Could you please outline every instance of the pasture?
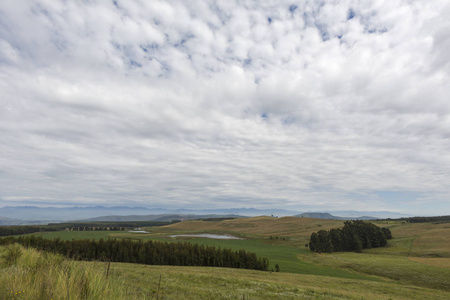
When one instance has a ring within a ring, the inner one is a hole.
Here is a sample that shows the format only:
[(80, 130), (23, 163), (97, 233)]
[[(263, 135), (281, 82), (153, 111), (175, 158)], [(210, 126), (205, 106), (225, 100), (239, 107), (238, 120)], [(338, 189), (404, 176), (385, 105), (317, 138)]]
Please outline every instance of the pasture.
[(108, 272), (108, 263), (100, 262), (83, 262), (67, 260), (58, 255), (44, 253), (31, 249), (14, 246), (20, 253), (13, 262), (8, 260), (11, 247), (0, 247), (0, 295), (2, 299), (155, 299), (448, 299), (449, 292), (390, 282), (363, 280), (299, 274), (267, 272), (236, 269), (196, 267), (152, 266), (123, 263), (112, 263)]
[[(70, 231), (39, 233), (48, 238), (74, 239), (83, 238), (112, 238), (147, 239), (172, 242), (184, 241), (235, 250), (243, 249), (269, 259), (271, 268), (278, 264), (282, 272), (262, 273), (255, 271), (190, 267), (144, 266), (113, 263), (114, 277), (132, 278), (137, 286), (141, 285), (132, 270), (153, 273), (142, 280), (148, 283), (157, 281), (158, 274), (162, 274), (167, 291), (189, 289), (192, 295), (224, 295), (227, 286), (242, 286), (240, 290), (249, 297), (259, 298), (261, 290), (265, 291), (265, 298), (277, 298), (283, 290), (282, 298), (310, 298), (315, 299), (338, 298), (357, 298), (372, 299), (389, 298), (387, 294), (394, 299), (427, 299), (450, 298), (450, 227), (448, 223), (433, 224), (429, 223), (373, 222), (379, 226), (388, 226), (394, 237), (389, 243), (388, 247), (364, 250), (363, 253), (312, 253), (305, 246), (309, 239), (311, 233), (323, 229), (327, 230), (343, 226), (343, 221), (288, 217), (284, 218), (258, 217), (220, 221), (188, 221), (161, 227), (150, 227), (142, 228), (150, 233), (91, 231), (84, 232)], [(240, 240), (218, 240), (194, 237), (169, 237), (174, 234), (192, 234), (195, 233), (228, 234), (244, 238)], [(189, 285), (186, 278), (197, 278), (199, 286)], [(230, 296), (222, 299), (234, 299), (239, 296), (234, 292), (228, 292)]]

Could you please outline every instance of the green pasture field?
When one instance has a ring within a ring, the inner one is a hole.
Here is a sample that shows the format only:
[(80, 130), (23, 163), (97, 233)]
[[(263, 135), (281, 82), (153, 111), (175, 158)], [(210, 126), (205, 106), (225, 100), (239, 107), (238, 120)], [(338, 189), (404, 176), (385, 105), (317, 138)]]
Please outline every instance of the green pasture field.
[(7, 299), (109, 299), (255, 299), (438, 299), (448, 299), (449, 293), (447, 292), (391, 282), (383, 282), (299, 274), (256, 271), (250, 270), (202, 267), (152, 266), (112, 262), (108, 272), (108, 264), (103, 262), (78, 262), (65, 259), (61, 256), (24, 248), (17, 245), (0, 247), (0, 299)]
[[(172, 238), (167, 235), (156, 234), (129, 233), (121, 231), (116, 232), (94, 231), (87, 231), (85, 236), (79, 231), (60, 231), (62, 232), (32, 233), (35, 235), (41, 235), (46, 238), (59, 238), (63, 240), (67, 240), (87, 238), (93, 239), (108, 238), (125, 238), (174, 242), (186, 242), (224, 248), (227, 248), (235, 250), (244, 249), (249, 252), (254, 252), (260, 257), (265, 257), (269, 259), (270, 263), (270, 268), (274, 269), (276, 264), (278, 264), (282, 272), (317, 275), (354, 279), (360, 279), (380, 281), (378, 278), (338, 269), (328, 268), (328, 267), (301, 261), (296, 257), (300, 254), (309, 252), (308, 250), (300, 249), (290, 246), (284, 245), (268, 244), (267, 240), (253, 239), (231, 240), (220, 240), (204, 238)], [(182, 234), (187, 232), (178, 232)]]
[(300, 274), (267, 272), (237, 269), (195, 267), (151, 266), (117, 263), (112, 265), (111, 272), (114, 279), (130, 283), (134, 291), (147, 294), (156, 298), (160, 277), (161, 281), (158, 295), (164, 299), (448, 299), (449, 293), (447, 292), (391, 282), (381, 282)]
[[(450, 268), (445, 266), (450, 266), (450, 225), (446, 223), (437, 224), (429, 223), (416, 223), (412, 224), (393, 221), (387, 222), (375, 221), (376, 225), (389, 227), (394, 237), (389, 243), (388, 247), (365, 250), (361, 253), (343, 253), (321, 254), (312, 253), (305, 247), (311, 233), (323, 229), (338, 228), (343, 226), (343, 220), (324, 220), (304, 218), (278, 218), (259, 217), (221, 221), (188, 221), (161, 227), (141, 228), (150, 232), (143, 234), (124, 232), (89, 231), (85, 232), (73, 231), (38, 233), (48, 238), (74, 239), (85, 238), (117, 238), (148, 239), (175, 242), (183, 241), (225, 248), (242, 249), (270, 259), (271, 269), (278, 263), (282, 273), (270, 273), (274, 276), (285, 276), (289, 277), (313, 275), (318, 285), (325, 281), (338, 290), (337, 282), (344, 280), (353, 280), (352, 284), (368, 290), (370, 285), (381, 287), (393, 285), (397, 288), (386, 288), (394, 299), (401, 299), (401, 293), (394, 292), (398, 287), (413, 286), (419, 290), (427, 288), (439, 295), (446, 295), (450, 300)], [(175, 270), (170, 277), (174, 282), (183, 281), (183, 276), (175, 273), (183, 274), (189, 270), (200, 276), (205, 268), (194, 268), (151, 266), (138, 266), (141, 268), (155, 270)], [(191, 233), (229, 234), (243, 238), (242, 240), (218, 240), (202, 238), (186, 237), (172, 238), (168, 235)], [(405, 291), (405, 298), (419, 298), (419, 294), (413, 295)], [(365, 299), (377, 298), (372, 296), (361, 296)], [(237, 270), (246, 274), (253, 271)], [(217, 271), (220, 274), (234, 271)], [(434, 298), (425, 296), (421, 299), (432, 299)], [(338, 293), (328, 298), (338, 297)], [(381, 297), (377, 299), (387, 299), (390, 297)], [(244, 274), (241, 280), (246, 280)], [(343, 292), (348, 288), (342, 287)], [(211, 279), (212, 286), (215, 279)]]

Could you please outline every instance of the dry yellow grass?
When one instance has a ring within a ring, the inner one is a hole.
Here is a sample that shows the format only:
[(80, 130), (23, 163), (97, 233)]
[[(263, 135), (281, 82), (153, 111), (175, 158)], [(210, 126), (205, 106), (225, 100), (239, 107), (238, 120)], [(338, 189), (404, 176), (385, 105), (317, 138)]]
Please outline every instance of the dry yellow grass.
[[(253, 238), (287, 237), (291, 240), (287, 242), (281, 240), (273, 241), (273, 243), (284, 244), (300, 247), (309, 242), (311, 233), (316, 232), (322, 229), (326, 230), (343, 227), (345, 221), (339, 220), (329, 220), (308, 218), (290, 217), (275, 218), (263, 216), (261, 217), (243, 218), (221, 221), (187, 221), (157, 228), (147, 228), (153, 232), (161, 235), (181, 232), (200, 233), (224, 233)], [(375, 222), (378, 226), (385, 226), (390, 228), (395, 238), (410, 238), (413, 242), (407, 247), (410, 249), (404, 249), (405, 255), (419, 257), (445, 257), (450, 258), (450, 224), (417, 223), (385, 222)]]
[(305, 275), (286, 273), (270, 273), (258, 271), (235, 269), (198, 267), (150, 266), (140, 266), (131, 264), (115, 263), (111, 265), (111, 274), (115, 279), (127, 282), (136, 292), (136, 296), (141, 297), (146, 294), (150, 300), (157, 292), (160, 275), (162, 276), (160, 294), (163, 299), (274, 299), (392, 299), (448, 299), (450, 293), (445, 291), (431, 289), (405, 284), (399, 284), (392, 282), (376, 282), (372, 281), (334, 278), (323, 276)]
[(328, 230), (332, 228), (338, 228), (343, 226), (343, 221), (337, 220), (328, 220), (308, 218), (288, 217), (276, 218), (264, 217), (243, 218), (221, 221), (188, 221), (165, 226), (165, 229), (171, 231), (209, 232), (221, 232), (252, 237), (267, 238), (271, 236), (284, 237), (288, 237), (300, 243), (308, 242), (311, 234), (312, 233), (322, 229)]
[(450, 267), (450, 258), (427, 258), (413, 257), (409, 257), (410, 260), (423, 264), (436, 267), (445, 268), (449, 269)]
[(391, 227), (391, 230), (394, 237), (413, 237), (414, 239), (409, 256), (424, 257), (443, 257), (450, 258), (450, 223), (442, 223), (438, 224), (428, 223), (413, 223), (411, 224), (404, 224)]

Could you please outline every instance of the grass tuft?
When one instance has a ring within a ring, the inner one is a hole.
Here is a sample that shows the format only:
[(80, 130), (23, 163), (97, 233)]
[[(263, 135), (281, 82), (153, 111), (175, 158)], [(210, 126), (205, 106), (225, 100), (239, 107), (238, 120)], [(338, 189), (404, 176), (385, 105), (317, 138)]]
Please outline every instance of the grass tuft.
[(112, 279), (106, 280), (106, 275), (101, 266), (105, 263), (95, 263), (79, 262), (66, 259), (60, 255), (24, 248), (19, 245), (11, 245), (7, 247), (0, 247), (0, 259), (2, 268), (0, 270), (0, 299), (46, 299), (130, 299), (128, 292), (123, 283), (119, 280)]

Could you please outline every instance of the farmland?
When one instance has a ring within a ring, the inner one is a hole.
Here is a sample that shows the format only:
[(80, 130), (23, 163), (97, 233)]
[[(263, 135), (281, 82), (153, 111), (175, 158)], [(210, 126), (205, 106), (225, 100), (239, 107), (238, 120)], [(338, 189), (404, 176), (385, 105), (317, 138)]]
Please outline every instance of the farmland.
[[(168, 299), (199, 298), (236, 299), (244, 297), (251, 299), (303, 298), (318, 299), (336, 298), (381, 299), (385, 298), (402, 299), (445, 299), (450, 297), (449, 279), (450, 275), (450, 226), (446, 223), (437, 224), (429, 223), (375, 222), (378, 226), (388, 226), (394, 236), (387, 247), (365, 250), (361, 253), (312, 253), (305, 246), (311, 233), (323, 229), (343, 227), (343, 221), (288, 217), (281, 218), (258, 217), (254, 218), (217, 221), (187, 221), (166, 226), (141, 228), (149, 233), (112, 232), (104, 231), (69, 231), (34, 233), (49, 238), (60, 238), (64, 240), (87, 238), (119, 238), (165, 241), (174, 242), (183, 241), (236, 250), (243, 249), (269, 259), (271, 270), (278, 263), (282, 272), (267, 272), (233, 269), (197, 267), (154, 266), (118, 263), (111, 264), (111, 280), (117, 280), (132, 289), (127, 292), (130, 296), (140, 298), (144, 295), (150, 299), (157, 297), (158, 286), (161, 294)], [(194, 233), (228, 234), (244, 238), (239, 240), (218, 240), (195, 237), (169, 237), (175, 234), (191, 234)], [(88, 265), (97, 263), (79, 262)], [(158, 285), (160, 275), (162, 284)]]

